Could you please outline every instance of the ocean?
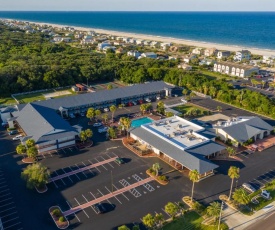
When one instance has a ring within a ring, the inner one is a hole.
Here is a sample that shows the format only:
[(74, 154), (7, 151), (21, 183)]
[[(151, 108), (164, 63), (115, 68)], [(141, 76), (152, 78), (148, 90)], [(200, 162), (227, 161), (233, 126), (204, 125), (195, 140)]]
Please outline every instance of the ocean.
[(268, 49), (275, 50), (275, 12), (8, 12), (0, 11), (0, 18), (9, 18), (21, 20), (51, 23), (65, 25), (85, 27), (119, 31), (152, 35), (198, 41), (240, 46), (262, 49)]

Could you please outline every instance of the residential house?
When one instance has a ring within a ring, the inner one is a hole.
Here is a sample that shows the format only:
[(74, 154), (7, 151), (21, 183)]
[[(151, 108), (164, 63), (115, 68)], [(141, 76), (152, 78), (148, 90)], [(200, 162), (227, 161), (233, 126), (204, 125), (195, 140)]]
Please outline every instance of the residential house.
[(104, 46), (103, 50), (102, 48), (103, 52), (107, 52), (107, 50), (111, 50), (115, 52), (116, 51), (116, 47), (114, 46)]
[(143, 44), (147, 46), (149, 46), (150, 45), (152, 41), (146, 40), (146, 42), (145, 40)]
[(84, 45), (87, 44), (94, 44), (94, 40), (93, 39), (85, 38), (87, 39), (83, 38), (80, 43)]
[(216, 61), (212, 59), (206, 58), (204, 59), (202, 59), (199, 63), (199, 65), (207, 65), (208, 66), (213, 64), (217, 62)]
[(263, 63), (271, 65), (274, 64), (275, 60), (274, 62), (275, 58), (275, 55), (265, 56), (267, 55), (263, 56), (262, 64)]
[(141, 40), (137, 39), (136, 42), (137, 45), (144, 45), (144, 40)]
[(232, 118), (227, 121), (219, 121), (212, 127), (215, 131), (217, 136), (219, 136), (222, 140), (226, 141), (227, 140), (231, 140), (235, 146), (237, 146), (246, 142), (251, 139), (255, 141), (258, 139), (262, 139), (265, 137), (270, 135), (274, 128), (260, 118), (252, 116), (253, 117), (240, 117)]
[(120, 47), (115, 51), (117, 54), (121, 54), (125, 53), (125, 52), (122, 47)]
[(157, 58), (157, 54), (153, 52), (145, 52), (147, 53), (142, 53), (140, 57), (138, 58), (149, 58), (156, 59)]
[(201, 48), (197, 48), (199, 47), (196, 48), (192, 50), (192, 54), (201, 55), (203, 54), (203, 49)]
[(171, 45), (171, 43), (161, 43), (160, 46), (163, 50), (167, 50)]
[(125, 43), (129, 43), (130, 39), (129, 37), (124, 37), (123, 40)]
[(129, 43), (134, 44), (136, 43), (136, 39), (135, 38), (131, 38), (129, 41)]
[(75, 36), (73, 36), (77, 39), (80, 39), (84, 37), (84, 35), (79, 33), (80, 34), (75, 34)]
[(161, 44), (157, 41), (152, 41), (150, 45), (150, 46), (155, 48)]
[(254, 72), (258, 73), (259, 71), (259, 67), (255, 66), (240, 64), (229, 62), (217, 62), (219, 63), (215, 63), (214, 66), (213, 71), (215, 72), (219, 72), (225, 74), (232, 75), (230, 76), (245, 77), (249, 77)]
[(219, 51), (217, 49), (213, 47), (214, 48), (208, 48), (204, 50), (204, 56), (208, 57), (213, 55), (217, 55), (215, 54)]
[(185, 63), (182, 63), (178, 65), (178, 68), (182, 68), (184, 70), (192, 70), (192, 66), (189, 65)]
[(141, 54), (140, 52), (135, 50), (135, 51), (132, 50), (127, 52), (127, 56), (132, 56), (136, 58), (138, 58), (142, 55)]
[(54, 42), (61, 42), (62, 41), (62, 37), (60, 36), (54, 36), (53, 39)]
[(218, 51), (217, 56), (218, 59), (226, 58), (230, 56), (231, 54), (231, 52), (229, 51)]
[(237, 51), (235, 55), (234, 56), (234, 61), (237, 61), (250, 60), (251, 56), (251, 52), (247, 50), (240, 50), (242, 51)]
[(69, 37), (64, 37), (63, 36), (62, 41), (67, 43), (72, 41), (73, 40)]
[(183, 57), (183, 61), (186, 63), (190, 63), (191, 61), (192, 60), (196, 58), (197, 56), (194, 54), (189, 54), (191, 55), (187, 55)]
[(111, 46), (111, 44), (107, 41), (105, 42), (99, 43), (98, 45), (98, 49), (101, 50), (102, 50), (106, 47)]

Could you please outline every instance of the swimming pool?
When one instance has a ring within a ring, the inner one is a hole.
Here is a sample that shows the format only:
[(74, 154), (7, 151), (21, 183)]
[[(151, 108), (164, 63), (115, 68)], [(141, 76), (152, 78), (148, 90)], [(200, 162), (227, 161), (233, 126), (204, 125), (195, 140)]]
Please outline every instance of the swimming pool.
[(131, 127), (139, 127), (144, 124), (152, 122), (153, 120), (147, 117), (143, 117), (143, 118), (132, 120)]

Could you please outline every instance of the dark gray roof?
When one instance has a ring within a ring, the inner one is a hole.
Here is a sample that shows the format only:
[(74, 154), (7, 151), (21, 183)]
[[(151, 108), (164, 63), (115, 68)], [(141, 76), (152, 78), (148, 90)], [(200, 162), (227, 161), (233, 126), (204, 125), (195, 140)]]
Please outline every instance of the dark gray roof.
[(217, 143), (213, 141), (210, 141), (206, 143), (201, 144), (203, 145), (196, 146), (196, 147), (185, 150), (187, 152), (191, 154), (198, 155), (207, 156), (212, 154), (213, 153), (221, 151), (225, 149), (226, 147)]
[[(184, 151), (171, 144), (170, 143), (165, 141), (148, 131), (140, 127), (138, 128), (132, 129), (131, 133), (142, 139), (150, 145), (158, 149), (178, 162), (183, 165), (187, 168), (191, 170), (198, 170), (199, 173), (202, 174), (218, 167), (217, 165), (206, 159), (204, 157), (207, 153), (202, 151), (204, 150), (203, 149), (209, 150), (213, 145), (214, 147), (213, 142), (208, 142), (211, 146), (209, 147), (208, 148), (206, 143), (203, 148), (198, 148), (199, 152), (196, 152), (194, 148), (191, 152)], [(213, 152), (208, 152), (209, 156), (210, 154), (216, 152), (216, 148)], [(203, 153), (205, 154), (200, 154)]]
[(72, 127), (64, 120), (53, 110), (36, 104), (30, 103), (25, 106), (20, 112), (16, 113), (17, 117), (17, 121), (26, 134), (26, 135), (30, 137), (36, 141), (36, 143), (44, 142), (46, 140), (56, 140), (56, 136), (63, 137), (68, 136), (69, 133), (73, 132), (77, 134), (76, 130)]
[(158, 92), (163, 90), (166, 88), (174, 88), (174, 86), (169, 85), (162, 81), (152, 82), (119, 88), (108, 90), (104, 90), (93, 93), (89, 93), (66, 97), (49, 100), (34, 102), (32, 103), (57, 110), (61, 107), (69, 108), (72, 107), (80, 107), (86, 105), (108, 101), (112, 101), (117, 99), (130, 97), (138, 95), (143, 95), (149, 93)]
[(226, 127), (220, 128), (230, 136), (239, 142), (241, 142), (241, 143), (245, 142), (254, 136), (258, 134), (262, 131), (266, 130), (268, 131), (272, 131), (273, 129), (274, 128), (260, 118), (258, 117), (251, 117), (249, 120), (245, 121)]

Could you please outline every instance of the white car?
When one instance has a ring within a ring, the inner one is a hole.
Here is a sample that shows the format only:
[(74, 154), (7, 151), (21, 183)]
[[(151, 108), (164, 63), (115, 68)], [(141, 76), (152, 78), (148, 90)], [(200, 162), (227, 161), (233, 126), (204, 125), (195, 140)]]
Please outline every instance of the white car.
[(102, 126), (102, 123), (95, 123), (94, 122), (93, 127), (98, 127)]
[(19, 140), (23, 137), (21, 134), (16, 136), (12, 139), (15, 140)]
[(108, 131), (108, 127), (101, 127), (103, 128), (99, 128), (98, 131), (99, 133), (103, 133)]
[(159, 100), (162, 98), (158, 96), (157, 95), (156, 99)]
[(108, 108), (104, 108), (104, 112), (108, 112), (110, 110)]
[(147, 102), (151, 102), (151, 99), (147, 98), (144, 100)]

